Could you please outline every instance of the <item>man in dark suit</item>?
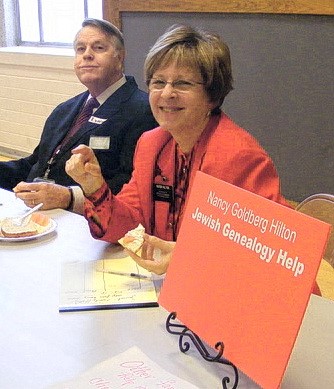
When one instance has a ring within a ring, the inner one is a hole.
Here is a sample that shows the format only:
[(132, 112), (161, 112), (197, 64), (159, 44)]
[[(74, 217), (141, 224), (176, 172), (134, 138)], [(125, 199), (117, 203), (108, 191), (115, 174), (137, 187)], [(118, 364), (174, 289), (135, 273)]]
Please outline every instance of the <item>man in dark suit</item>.
[[(43, 201), (43, 209), (62, 208), (82, 213), (83, 195), (82, 191), (65, 171), (65, 164), (71, 155), (71, 150), (80, 144), (88, 145), (93, 148), (101, 166), (103, 175), (113, 192), (117, 193), (130, 178), (132, 170), (132, 159), (137, 140), (142, 133), (157, 126), (150, 109), (147, 94), (139, 89), (133, 77), (123, 75), (125, 51), (123, 37), (120, 31), (108, 21), (93, 19), (86, 19), (76, 36), (74, 43), (75, 55), (74, 68), (78, 78), (89, 90), (57, 106), (46, 121), (39, 144), (30, 156), (17, 160), (0, 163), (0, 188), (13, 189), (17, 197), (21, 198), (27, 206), (31, 207)], [(90, 113), (86, 122), (74, 130), (74, 124), (83, 108), (92, 98), (97, 100), (97, 107)]]

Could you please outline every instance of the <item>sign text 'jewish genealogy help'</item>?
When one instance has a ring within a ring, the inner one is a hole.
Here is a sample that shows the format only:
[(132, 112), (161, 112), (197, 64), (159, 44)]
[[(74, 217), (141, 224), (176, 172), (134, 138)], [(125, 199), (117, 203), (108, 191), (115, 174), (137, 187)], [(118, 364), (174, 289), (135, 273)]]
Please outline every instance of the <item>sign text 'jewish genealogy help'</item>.
[[(238, 202), (231, 203), (216, 195), (215, 191), (208, 191), (207, 201), (212, 207), (217, 208), (222, 212), (222, 217), (214, 217), (212, 213), (208, 214), (202, 211), (201, 207), (196, 207), (190, 216), (197, 222), (220, 234), (227, 239), (257, 254), (258, 258), (268, 263), (275, 263), (282, 266), (291, 272), (296, 277), (304, 273), (305, 264), (300, 261), (298, 256), (289, 254), (285, 249), (278, 247), (272, 247), (266, 243), (266, 235), (275, 235), (283, 240), (293, 243), (297, 240), (297, 231), (290, 228), (281, 220), (272, 217), (268, 218), (255, 213), (253, 209), (244, 206)], [(252, 233), (246, 234), (235, 227), (233, 223), (233, 218), (256, 227), (261, 236)], [(231, 216), (230, 222), (223, 222), (227, 215)]]

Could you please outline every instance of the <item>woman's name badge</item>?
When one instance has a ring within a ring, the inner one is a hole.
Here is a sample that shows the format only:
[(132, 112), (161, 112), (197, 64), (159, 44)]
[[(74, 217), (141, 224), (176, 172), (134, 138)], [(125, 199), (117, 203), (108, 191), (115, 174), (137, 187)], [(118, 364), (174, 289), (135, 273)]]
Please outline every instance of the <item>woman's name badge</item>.
[(153, 200), (156, 201), (161, 201), (165, 202), (172, 203), (173, 199), (173, 186), (166, 185), (160, 184), (153, 184)]
[(108, 136), (91, 136), (89, 140), (89, 147), (93, 149), (106, 150), (110, 148), (110, 137)]
[(91, 123), (97, 124), (101, 124), (107, 120), (108, 119), (104, 119), (93, 116), (91, 116), (88, 121)]

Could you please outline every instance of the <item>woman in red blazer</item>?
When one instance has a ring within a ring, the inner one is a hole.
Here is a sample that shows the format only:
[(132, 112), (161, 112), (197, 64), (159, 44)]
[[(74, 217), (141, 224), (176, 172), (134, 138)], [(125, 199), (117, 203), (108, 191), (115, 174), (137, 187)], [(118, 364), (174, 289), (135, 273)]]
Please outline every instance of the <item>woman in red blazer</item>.
[(185, 205), (196, 171), (200, 170), (206, 173), (282, 204), (288, 205), (280, 193), (280, 185), (278, 176), (272, 160), (254, 138), (247, 132), (235, 124), (220, 108), (226, 96), (232, 89), (232, 75), (229, 48), (218, 36), (187, 26), (173, 26), (162, 35), (148, 53), (145, 63), (145, 72), (148, 88), (151, 109), (160, 127), (145, 133), (138, 141), (134, 158), (134, 169), (130, 182), (124, 186), (119, 194), (114, 195), (107, 186), (101, 174), (99, 165), (92, 150), (86, 146), (80, 146), (72, 151), (73, 155), (67, 162), (66, 171), (76, 181), (80, 184), (86, 196), (85, 212), (93, 237), (115, 243), (129, 230), (141, 223), (148, 233), (166, 240), (175, 241), (179, 230)]
[[(144, 226), (147, 233), (167, 241), (176, 241), (183, 213), (195, 174), (198, 170), (284, 205), (289, 206), (280, 193), (280, 183), (274, 164), (266, 152), (249, 133), (235, 124), (220, 108), (226, 96), (232, 89), (232, 77), (230, 55), (228, 47), (218, 36), (187, 26), (174, 26), (159, 38), (148, 54), (145, 63), (145, 69), (151, 109), (160, 127), (144, 133), (138, 141), (134, 158), (134, 169), (130, 182), (124, 186), (119, 194), (114, 195), (108, 187), (102, 176), (98, 162), (92, 150), (86, 146), (80, 146), (73, 150), (73, 154), (66, 164), (66, 172), (80, 184), (86, 196), (85, 205), (85, 216), (88, 220), (91, 233), (95, 238), (115, 243), (128, 231), (137, 227), (140, 222)], [(167, 251), (166, 260), (156, 264), (135, 257), (141, 265), (157, 273), (164, 273), (168, 267), (169, 256)]]

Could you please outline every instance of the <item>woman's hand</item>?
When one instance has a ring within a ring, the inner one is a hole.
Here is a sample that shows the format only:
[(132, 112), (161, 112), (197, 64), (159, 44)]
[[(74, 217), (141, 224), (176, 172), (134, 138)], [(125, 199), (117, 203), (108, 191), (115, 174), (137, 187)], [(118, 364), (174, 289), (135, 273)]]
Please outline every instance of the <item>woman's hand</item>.
[(134, 253), (128, 250), (125, 251), (131, 256), (138, 265), (144, 268), (149, 271), (159, 275), (164, 274), (167, 270), (176, 242), (162, 240), (162, 239), (146, 234), (144, 236), (144, 242), (141, 251), (141, 257)]
[(104, 179), (101, 173), (101, 169), (97, 159), (92, 149), (84, 145), (80, 145), (72, 150), (72, 156), (66, 163), (65, 169), (67, 174), (71, 177), (81, 186), (83, 191), (86, 196), (90, 195), (97, 191), (104, 183)]

